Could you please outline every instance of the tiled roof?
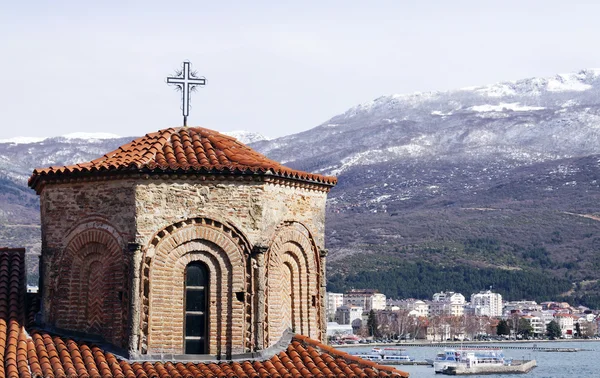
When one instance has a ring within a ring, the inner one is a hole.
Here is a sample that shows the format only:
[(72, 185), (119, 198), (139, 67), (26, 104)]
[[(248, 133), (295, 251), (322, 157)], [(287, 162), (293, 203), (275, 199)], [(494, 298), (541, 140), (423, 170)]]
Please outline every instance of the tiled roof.
[(269, 159), (233, 138), (209, 129), (194, 127), (179, 127), (164, 129), (138, 138), (101, 157), (90, 162), (66, 166), (58, 166), (34, 170), (28, 184), (35, 189), (42, 179), (72, 175), (112, 172), (174, 173), (256, 174), (270, 174), (280, 177), (332, 186), (337, 182), (337, 178), (303, 172), (286, 167), (275, 161)]
[(198, 378), (203, 377), (226, 378), (234, 377), (261, 378), (273, 377), (288, 378), (317, 377), (408, 377), (408, 373), (358, 358), (301, 335), (295, 335), (287, 349), (266, 360), (254, 360), (205, 363), (183, 362), (174, 361), (170, 362), (129, 361), (107, 352), (92, 343), (59, 336), (31, 327), (27, 331), (24, 326), (24, 314), (28, 313), (24, 301), (25, 283), (24, 250), (0, 248), (0, 377), (17, 378), (58, 377), (179, 378)]

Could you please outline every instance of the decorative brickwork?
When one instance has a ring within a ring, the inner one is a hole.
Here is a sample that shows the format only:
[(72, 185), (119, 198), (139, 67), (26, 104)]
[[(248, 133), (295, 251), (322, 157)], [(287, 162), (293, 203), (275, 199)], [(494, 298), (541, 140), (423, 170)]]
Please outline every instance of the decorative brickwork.
[(111, 233), (105, 229), (80, 227), (68, 242), (66, 249), (54, 257), (52, 264), (55, 267), (53, 281), (49, 288), (50, 307), (48, 322), (57, 328), (99, 335), (118, 346), (124, 346), (126, 342), (125, 327), (127, 316), (127, 285), (125, 277), (128, 272), (128, 266), (123, 254), (123, 248)]
[(146, 329), (142, 341), (147, 343), (147, 353), (183, 353), (183, 302), (184, 284), (183, 280), (185, 268), (191, 261), (201, 261), (207, 265), (211, 281), (209, 300), (209, 349), (211, 354), (226, 355), (246, 352), (251, 346), (251, 309), (247, 294), (251, 292), (248, 262), (249, 246), (243, 237), (232, 228), (212, 220), (199, 218), (177, 223), (159, 232), (152, 242), (145, 258), (149, 269), (144, 269), (148, 277), (144, 281), (147, 286), (145, 292), (149, 293), (148, 310), (142, 321)]
[(290, 328), (295, 332), (319, 339), (323, 336), (320, 322), (321, 308), (319, 256), (312, 237), (306, 227), (296, 222), (286, 222), (276, 233), (267, 253), (266, 320), (265, 318), (266, 329), (265, 334), (267, 347), (276, 342), (286, 329)]

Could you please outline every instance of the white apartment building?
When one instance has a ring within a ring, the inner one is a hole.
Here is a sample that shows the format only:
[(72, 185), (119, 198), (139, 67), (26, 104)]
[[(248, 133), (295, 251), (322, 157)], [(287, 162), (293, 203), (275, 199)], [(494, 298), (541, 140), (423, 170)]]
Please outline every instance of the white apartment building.
[(376, 290), (370, 289), (364, 289), (362, 290), (354, 289), (345, 293), (343, 298), (343, 302), (345, 306), (359, 306), (363, 308), (365, 312), (369, 312), (371, 310), (384, 310), (386, 307), (386, 296)]
[(353, 335), (353, 329), (351, 325), (350, 324), (346, 325), (341, 325), (335, 322), (328, 322), (327, 325), (327, 331), (326, 333), (328, 337), (336, 336), (338, 337), (348, 335)]
[(524, 315), (526, 316), (522, 316), (522, 318), (526, 319), (529, 323), (532, 328), (532, 333), (535, 335), (544, 335), (546, 332), (546, 325), (542, 319), (538, 316), (528, 315)]
[(394, 300), (388, 301), (388, 308), (393, 311), (395, 307), (400, 310), (404, 310), (409, 311), (410, 316), (425, 317), (429, 316), (429, 305), (425, 302), (421, 300), (410, 298), (412, 299)]
[(519, 311), (521, 313), (526, 313), (537, 312), (542, 311), (542, 306), (538, 304), (534, 301), (528, 301), (522, 300), (524, 301), (510, 301), (504, 303), (504, 313), (509, 314), (515, 311)]
[(464, 310), (466, 301), (464, 296), (462, 294), (453, 292), (441, 292), (433, 294), (433, 300), (429, 304), (429, 315), (433, 316), (437, 315), (460, 316), (464, 315)]
[(555, 314), (555, 319), (560, 327), (562, 335), (565, 339), (573, 338), (574, 330), (575, 327), (574, 322), (574, 316), (570, 314), (560, 313)]
[(335, 322), (341, 325), (351, 324), (357, 319), (362, 320), (363, 308), (358, 306), (350, 306), (344, 305), (337, 308), (335, 318)]
[(542, 310), (544, 311), (538, 311), (528, 314), (535, 317), (539, 317), (544, 326), (544, 333), (546, 332), (546, 328), (549, 323), (553, 320), (554, 320), (554, 311), (546, 310)]
[(503, 304), (501, 295), (497, 293), (494, 293), (489, 290), (470, 295), (471, 297), (471, 305), (474, 311), (474, 315), (481, 316), (497, 317), (502, 316)]
[(336, 310), (343, 305), (344, 294), (340, 293), (326, 292), (326, 302), (327, 306), (326, 309), (327, 317), (328, 321), (333, 321), (335, 318)]

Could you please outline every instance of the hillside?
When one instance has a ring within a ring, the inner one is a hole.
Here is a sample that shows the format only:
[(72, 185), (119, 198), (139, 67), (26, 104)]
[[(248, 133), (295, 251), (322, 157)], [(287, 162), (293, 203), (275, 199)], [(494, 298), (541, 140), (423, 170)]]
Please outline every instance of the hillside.
[(375, 286), (391, 297), (427, 297), (438, 290), (464, 290), (466, 294), (493, 286), (509, 299), (557, 299), (562, 294), (577, 295), (568, 299), (600, 308), (597, 280), (600, 276), (600, 221), (599, 189), (600, 119), (600, 70), (585, 70), (577, 73), (557, 75), (550, 78), (534, 78), (451, 91), (385, 96), (353, 108), (306, 132), (252, 144), (258, 150), (295, 168), (338, 175), (339, 185), (330, 193), (327, 235), (330, 250), (328, 272), (330, 290)]

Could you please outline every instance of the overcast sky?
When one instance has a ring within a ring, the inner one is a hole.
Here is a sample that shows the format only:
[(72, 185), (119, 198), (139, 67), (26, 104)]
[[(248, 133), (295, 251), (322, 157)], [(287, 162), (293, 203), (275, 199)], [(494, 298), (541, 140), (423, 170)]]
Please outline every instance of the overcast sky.
[(426, 0), (364, 1), (273, 1), (137, 1), (71, 1), (0, 1), (0, 140), (17, 136), (52, 136), (75, 132), (107, 132), (127, 136), (141, 135), (167, 127), (181, 125), (180, 94), (165, 84), (165, 77), (173, 74), (187, 58), (199, 75), (205, 76), (208, 84), (193, 94), (189, 124), (225, 131), (248, 130), (275, 137), (310, 129), (355, 105), (388, 94), (450, 89), (535, 76), (546, 76), (600, 66), (600, 1), (492, 1)]

